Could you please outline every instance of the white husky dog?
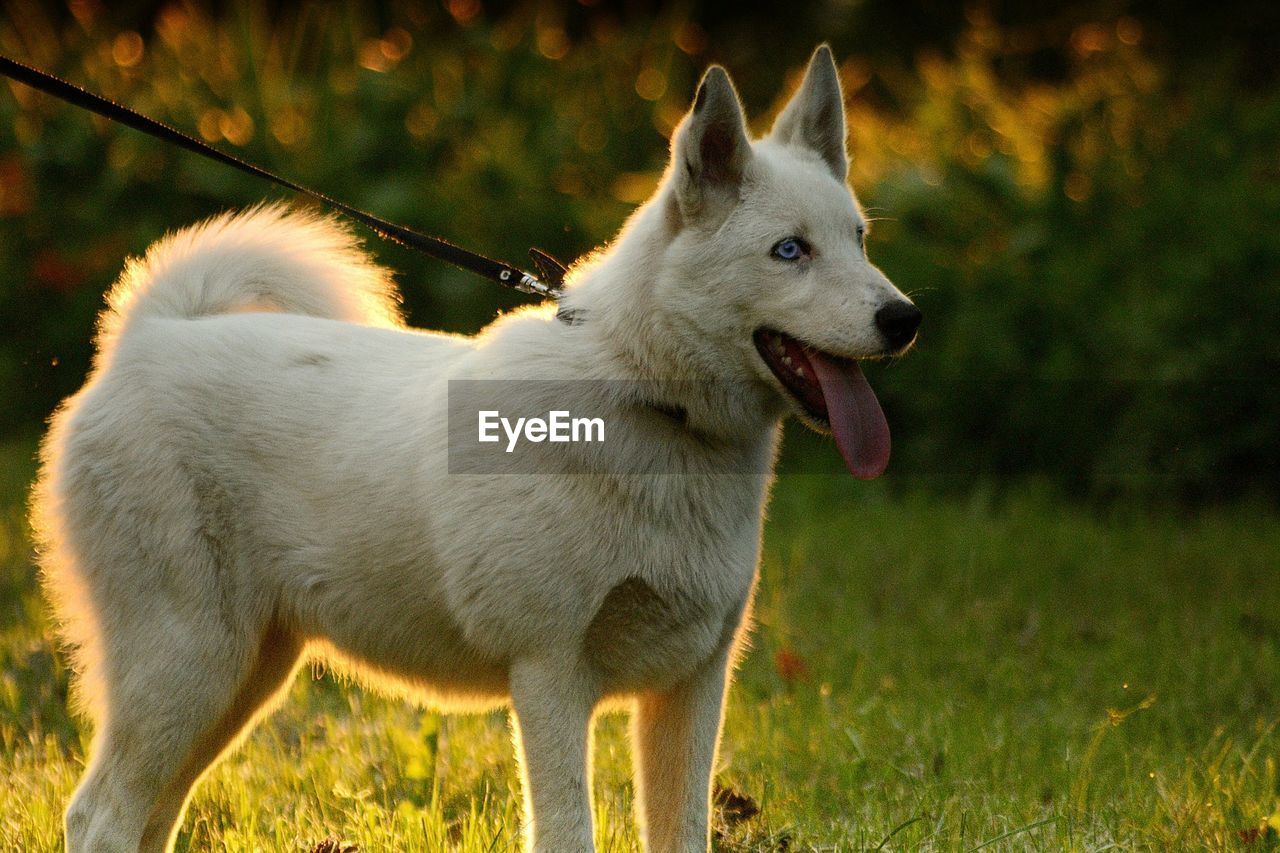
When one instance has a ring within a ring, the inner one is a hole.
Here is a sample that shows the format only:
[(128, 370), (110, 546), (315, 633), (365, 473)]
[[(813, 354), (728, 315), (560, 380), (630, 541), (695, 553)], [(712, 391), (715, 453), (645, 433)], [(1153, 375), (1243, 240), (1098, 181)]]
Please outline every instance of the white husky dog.
[[(864, 255), (864, 221), (848, 188), (842, 95), (832, 55), (822, 46), (768, 136), (750, 141), (736, 92), (723, 68), (710, 68), (674, 138), (665, 179), (611, 246), (573, 269), (559, 318), (546, 306), (512, 312), (474, 338), (410, 331), (400, 325), (390, 278), (332, 220), (269, 208), (223, 217), (171, 236), (128, 265), (102, 317), (93, 375), (52, 420), (33, 508), (46, 584), (74, 654), (81, 702), (96, 724), (90, 760), (65, 816), (70, 852), (169, 850), (193, 785), (285, 691), (302, 659), (319, 654), (363, 679), (454, 708), (511, 703), (524, 785), (526, 843), (536, 852), (592, 849), (589, 754), (592, 714), (607, 700), (631, 705), (640, 821), (647, 850), (704, 851), (709, 843), (709, 796), (727, 684), (746, 623), (759, 554), (761, 522), (782, 417), (789, 412), (830, 433), (855, 476), (874, 477), (888, 464), (889, 429), (856, 360), (900, 352), (913, 340), (920, 313)], [(542, 444), (544, 470), (518, 475), (450, 472), (446, 399), (452, 379), (625, 380), (574, 384), (600, 390), (592, 403), (607, 425), (604, 443), (566, 447), (563, 461)]]

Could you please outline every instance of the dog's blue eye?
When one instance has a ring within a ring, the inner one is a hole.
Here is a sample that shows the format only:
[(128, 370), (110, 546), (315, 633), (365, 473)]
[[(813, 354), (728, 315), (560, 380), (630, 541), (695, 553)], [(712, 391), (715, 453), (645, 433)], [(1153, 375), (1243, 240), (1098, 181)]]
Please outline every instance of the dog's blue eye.
[(794, 261), (799, 260), (808, 251), (808, 247), (803, 241), (798, 238), (788, 238), (783, 240), (774, 246), (772, 253), (775, 257), (785, 261)]

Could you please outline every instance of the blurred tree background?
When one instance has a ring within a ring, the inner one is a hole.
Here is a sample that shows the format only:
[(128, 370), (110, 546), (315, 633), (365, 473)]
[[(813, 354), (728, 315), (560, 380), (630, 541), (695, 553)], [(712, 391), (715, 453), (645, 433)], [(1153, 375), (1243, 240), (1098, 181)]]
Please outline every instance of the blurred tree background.
[[(729, 67), (757, 131), (764, 131), (818, 41), (832, 43), (849, 100), (852, 185), (873, 218), (870, 255), (926, 312), (921, 342), (910, 357), (869, 370), (895, 430), (894, 479), (947, 490), (1033, 479), (1080, 498), (1197, 501), (1280, 497), (1280, 61), (1280, 7), (1269, 3), (1086, 2), (1071, 4), (842, 0), (784, 6), (386, 0), (369, 4), (7, 1), (0, 19), (0, 49), (357, 206), (516, 263), (533, 244), (569, 259), (609, 240), (631, 208), (651, 191), (664, 164), (667, 141), (707, 63)], [(271, 187), (8, 83), (0, 96), (0, 435), (33, 435), (59, 400), (79, 387), (88, 366), (93, 319), (121, 263), (165, 232), (222, 210), (280, 196)], [(519, 299), (449, 267), (371, 238), (369, 247), (398, 274), (414, 325), (471, 331)], [(838, 459), (791, 431), (790, 461), (838, 470)]]

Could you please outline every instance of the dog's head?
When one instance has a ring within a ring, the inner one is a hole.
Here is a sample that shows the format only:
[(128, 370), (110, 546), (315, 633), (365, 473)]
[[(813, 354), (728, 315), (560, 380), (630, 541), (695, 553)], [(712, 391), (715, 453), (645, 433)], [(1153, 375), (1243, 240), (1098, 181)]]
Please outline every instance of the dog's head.
[(714, 373), (765, 381), (783, 403), (811, 427), (832, 432), (851, 473), (864, 479), (879, 475), (888, 463), (889, 435), (885, 418), (858, 365), (858, 360), (902, 353), (913, 343), (921, 313), (865, 256), (866, 222), (846, 182), (848, 169), (842, 92), (831, 51), (824, 45), (813, 54), (803, 82), (765, 137), (750, 141), (737, 94), (724, 68), (712, 67), (702, 79), (693, 106), (675, 131), (667, 174), (655, 200), (663, 206), (672, 234), (659, 264), (658, 287), (663, 305), (678, 316), (680, 333), (702, 339), (701, 352), (717, 352)]

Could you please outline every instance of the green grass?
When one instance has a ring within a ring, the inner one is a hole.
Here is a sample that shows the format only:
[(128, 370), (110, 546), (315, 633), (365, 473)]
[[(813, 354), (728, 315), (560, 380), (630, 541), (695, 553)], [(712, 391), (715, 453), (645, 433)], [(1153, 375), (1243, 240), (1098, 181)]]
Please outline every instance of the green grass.
[[(893, 495), (881, 485), (797, 475), (779, 482), (769, 521), (753, 645), (731, 693), (719, 781), (760, 806), (756, 817), (717, 821), (723, 850), (1274, 849), (1279, 824), (1280, 682), (1280, 518), (1273, 509), (1249, 506), (1193, 514), (1084, 511), (1031, 491), (996, 501), (980, 491), (965, 499)], [(184, 827), (179, 849), (304, 850), (329, 834), (367, 850), (510, 850), (518, 836), (518, 794), (506, 723), (501, 715), (448, 718), (304, 673), (287, 705), (200, 786)], [(57, 850), (61, 809), (81, 767), (86, 733), (65, 713), (66, 677), (40, 602), (22, 522), (23, 489), (31, 471), (29, 443), (0, 450), (0, 839), (2, 850)], [(602, 850), (635, 849), (624, 719), (603, 718), (596, 738), (598, 839)]]

